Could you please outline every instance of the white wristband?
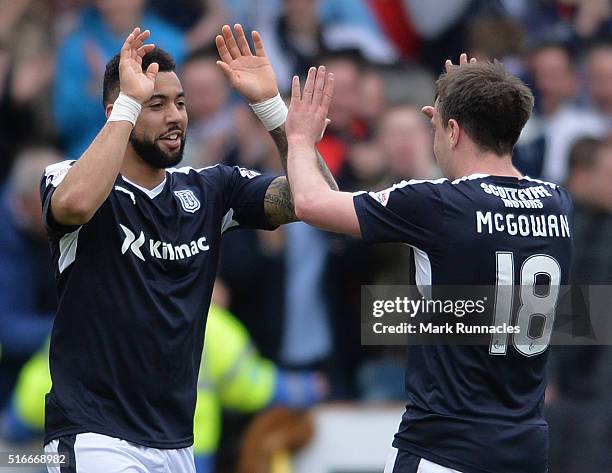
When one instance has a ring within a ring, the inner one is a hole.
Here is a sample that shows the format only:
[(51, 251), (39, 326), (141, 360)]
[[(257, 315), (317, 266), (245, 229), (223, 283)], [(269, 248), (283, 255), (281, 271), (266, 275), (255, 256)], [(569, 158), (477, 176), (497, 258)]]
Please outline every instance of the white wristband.
[(134, 126), (142, 109), (142, 105), (127, 95), (122, 93), (120, 93), (114, 104), (110, 115), (107, 120), (108, 122), (119, 121), (130, 121)]
[(287, 107), (279, 94), (274, 97), (262, 102), (251, 104), (250, 105), (254, 112), (261, 121), (267, 130), (270, 131), (277, 128), (286, 122), (288, 111)]

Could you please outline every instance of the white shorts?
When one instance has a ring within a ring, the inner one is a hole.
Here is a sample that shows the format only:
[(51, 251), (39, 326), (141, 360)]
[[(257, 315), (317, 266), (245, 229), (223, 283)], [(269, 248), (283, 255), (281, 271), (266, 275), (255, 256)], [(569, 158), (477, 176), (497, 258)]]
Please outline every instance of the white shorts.
[(193, 447), (178, 449), (160, 449), (145, 447), (104, 435), (92, 433), (84, 433), (63, 437), (52, 441), (44, 446), (45, 454), (68, 454), (70, 466), (47, 466), (48, 473), (195, 473)]
[(385, 466), (384, 473), (461, 473), (459, 471), (436, 464), (430, 461), (407, 452), (393, 448)]

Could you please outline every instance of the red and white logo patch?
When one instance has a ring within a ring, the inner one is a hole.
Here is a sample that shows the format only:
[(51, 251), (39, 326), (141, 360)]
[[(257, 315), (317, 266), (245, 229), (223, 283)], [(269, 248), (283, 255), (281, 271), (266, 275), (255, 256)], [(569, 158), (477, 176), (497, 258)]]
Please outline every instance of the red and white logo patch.
[(390, 194), (393, 189), (394, 188), (389, 188), (378, 192), (370, 192), (369, 195), (376, 200), (382, 205), (386, 207), (387, 204), (389, 200)]
[(261, 174), (257, 172), (252, 170), (240, 167), (239, 170), (241, 176), (246, 178), (251, 179), (260, 175)]

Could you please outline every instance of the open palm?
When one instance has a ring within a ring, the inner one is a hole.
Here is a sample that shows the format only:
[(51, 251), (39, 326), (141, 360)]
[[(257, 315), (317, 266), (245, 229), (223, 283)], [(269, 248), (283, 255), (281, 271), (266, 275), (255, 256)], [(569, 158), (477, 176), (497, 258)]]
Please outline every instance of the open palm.
[(126, 39), (121, 49), (120, 61), (119, 65), (120, 87), (121, 92), (130, 96), (137, 101), (142, 103), (149, 99), (153, 92), (156, 78), (158, 71), (158, 64), (154, 63), (150, 64), (146, 71), (142, 71), (142, 58), (154, 49), (154, 44), (144, 44), (144, 41), (149, 38), (150, 34), (148, 30), (141, 32), (137, 26)]
[(256, 54), (253, 56), (241, 25), (235, 24), (234, 29), (236, 35), (235, 39), (230, 27), (226, 24), (222, 29), (222, 35), (216, 36), (216, 44), (221, 60), (217, 62), (233, 87), (251, 103), (258, 103), (273, 97), (279, 94), (275, 75), (272, 67), (265, 53), (262, 39), (256, 31), (251, 32)]

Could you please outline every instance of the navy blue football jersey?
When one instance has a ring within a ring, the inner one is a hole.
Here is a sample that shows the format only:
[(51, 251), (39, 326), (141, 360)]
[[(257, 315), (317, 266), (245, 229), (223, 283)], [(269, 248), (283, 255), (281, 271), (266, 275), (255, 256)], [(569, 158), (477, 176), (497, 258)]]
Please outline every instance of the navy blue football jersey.
[[(371, 242), (402, 242), (414, 247), (416, 284), (420, 287), (447, 285), (472, 285), (504, 287), (512, 289), (513, 285), (533, 289), (537, 275), (547, 274), (551, 285), (567, 284), (571, 257), (571, 200), (567, 191), (556, 185), (527, 178), (523, 179), (476, 174), (456, 180), (405, 181), (381, 192), (355, 194), (354, 202), (364, 240)], [(547, 337), (551, 328), (548, 319), (539, 344), (516, 334), (492, 337), (490, 346), (441, 345), (409, 347), (406, 375), (407, 407), (392, 445), (438, 464), (467, 473), (543, 473), (547, 471), (548, 427), (543, 415), (544, 397), (546, 382)], [(508, 317), (530, 318), (530, 314), (515, 305), (513, 316), (508, 305)], [(544, 303), (554, 305), (556, 301), (544, 299)]]
[(112, 192), (90, 221), (79, 227), (66, 227), (55, 222), (50, 208), (51, 196), (74, 162), (68, 161), (48, 167), (41, 184), (44, 218), (48, 233), (58, 288), (58, 308), (51, 337), (50, 358), (52, 388), (46, 399), (45, 443), (64, 435), (86, 432), (99, 433), (153, 448), (183, 448), (193, 444), (193, 417), (196, 399), (196, 389), (206, 321), (218, 262), (222, 233), (230, 228), (239, 227), (271, 229), (264, 212), (264, 195), (274, 176), (264, 176), (246, 169), (219, 165), (201, 169), (186, 167), (166, 170), (165, 180), (156, 189), (147, 190), (118, 175)]

